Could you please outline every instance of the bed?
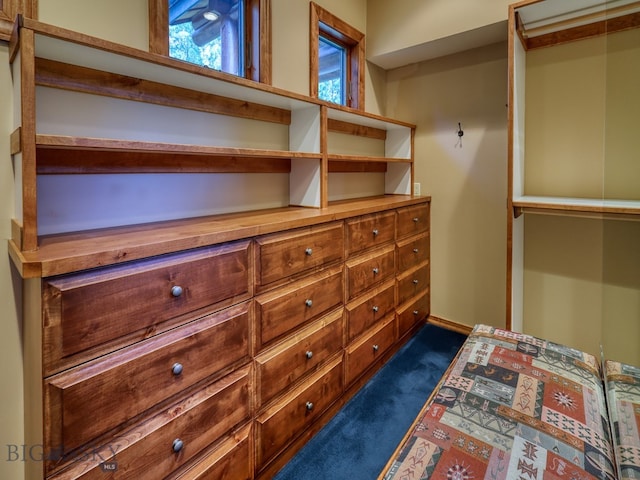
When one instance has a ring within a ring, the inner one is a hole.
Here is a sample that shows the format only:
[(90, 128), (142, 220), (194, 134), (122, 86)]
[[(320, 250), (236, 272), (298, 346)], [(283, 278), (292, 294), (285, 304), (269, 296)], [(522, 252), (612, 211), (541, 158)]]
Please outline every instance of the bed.
[(640, 478), (640, 452), (638, 434), (640, 427), (640, 369), (613, 362), (606, 362), (607, 376), (603, 375), (600, 361), (592, 355), (535, 337), (483, 325), (476, 325), (380, 475), (378, 479), (511, 480), (570, 480)]

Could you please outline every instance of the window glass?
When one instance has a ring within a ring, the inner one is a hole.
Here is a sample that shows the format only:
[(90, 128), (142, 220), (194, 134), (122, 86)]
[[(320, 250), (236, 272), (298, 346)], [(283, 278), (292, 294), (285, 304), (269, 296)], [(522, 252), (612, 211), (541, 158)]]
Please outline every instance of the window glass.
[(169, 56), (199, 65), (237, 75), (243, 75), (244, 71), (245, 32), (244, 27), (244, 0), (175, 0), (170, 2), (169, 9)]
[(326, 38), (321, 36), (319, 40), (319, 67), (318, 78), (319, 84), (318, 93), (318, 97), (323, 100), (339, 104), (346, 104), (346, 61), (347, 53), (345, 48)]

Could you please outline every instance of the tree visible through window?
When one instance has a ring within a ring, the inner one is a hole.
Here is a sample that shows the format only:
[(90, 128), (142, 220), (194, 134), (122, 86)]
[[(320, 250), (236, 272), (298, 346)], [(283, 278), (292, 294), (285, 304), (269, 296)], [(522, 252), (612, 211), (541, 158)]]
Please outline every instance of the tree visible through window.
[(150, 51), (213, 69), (266, 83), (271, 83), (271, 67), (270, 0), (149, 0), (149, 17)]
[(346, 104), (346, 58), (347, 56), (345, 48), (321, 36), (319, 40), (319, 59), (318, 98), (331, 102), (339, 104)]
[(169, 56), (239, 76), (244, 70), (244, 0), (206, 0), (202, 1), (184, 0), (174, 0), (169, 7)]

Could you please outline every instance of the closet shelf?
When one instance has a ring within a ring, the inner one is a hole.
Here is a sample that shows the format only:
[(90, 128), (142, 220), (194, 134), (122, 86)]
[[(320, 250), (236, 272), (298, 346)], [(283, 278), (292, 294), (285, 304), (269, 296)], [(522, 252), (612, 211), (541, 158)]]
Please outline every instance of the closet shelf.
[(37, 174), (135, 173), (157, 173), (168, 172), (191, 173), (290, 173), (290, 160), (295, 158), (317, 160), (321, 158), (321, 154), (304, 152), (181, 144), (98, 138), (37, 134), (36, 138), (37, 160)]
[(603, 199), (567, 197), (523, 196), (513, 200), (514, 216), (518, 217), (523, 213), (531, 213), (572, 216), (583, 216), (624, 219), (640, 220), (640, 201), (634, 200)]
[[(343, 219), (355, 215), (363, 215), (378, 211), (382, 208), (397, 208), (422, 203), (431, 197), (417, 197), (409, 195), (383, 195), (379, 196), (333, 202), (327, 207), (318, 209), (299, 207), (291, 207), (190, 218), (85, 231), (50, 235), (39, 237), (39, 249), (32, 251), (22, 251), (15, 238), (21, 235), (17, 231), (9, 242), (9, 253), (22, 278), (45, 277), (114, 264), (210, 245), (222, 243), (319, 223)], [(20, 230), (20, 226), (14, 223), (14, 230)]]

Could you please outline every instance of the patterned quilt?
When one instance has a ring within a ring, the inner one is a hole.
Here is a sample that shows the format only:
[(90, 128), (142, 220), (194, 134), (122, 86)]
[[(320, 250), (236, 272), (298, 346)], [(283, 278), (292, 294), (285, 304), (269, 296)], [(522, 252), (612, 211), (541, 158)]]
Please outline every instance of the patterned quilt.
[[(477, 480), (580, 480), (595, 479), (612, 480), (618, 478), (604, 384), (599, 363), (594, 356), (557, 344), (530, 336), (479, 324), (473, 330), (412, 427), (379, 478), (386, 480), (412, 479)], [(639, 419), (638, 407), (639, 371), (611, 368), (618, 373), (609, 378), (609, 388), (615, 390), (621, 413), (615, 413), (616, 431), (621, 440), (620, 452), (635, 462), (640, 452), (637, 447), (626, 447), (627, 437), (637, 444)], [(637, 467), (628, 466), (623, 459), (621, 469), (632, 473), (627, 478), (640, 478)]]
[(621, 479), (640, 479), (640, 368), (612, 361), (606, 361), (605, 365), (610, 416), (616, 448), (616, 455)]

